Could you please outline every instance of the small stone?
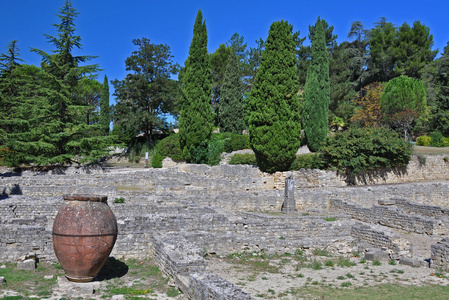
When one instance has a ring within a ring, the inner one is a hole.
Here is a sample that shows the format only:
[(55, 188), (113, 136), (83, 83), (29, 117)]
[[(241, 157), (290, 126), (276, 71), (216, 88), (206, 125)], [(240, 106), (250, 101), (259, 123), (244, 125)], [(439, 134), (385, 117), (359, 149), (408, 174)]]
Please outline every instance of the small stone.
[(388, 253), (383, 251), (377, 250), (375, 251), (373, 251), (365, 253), (365, 259), (371, 261), (389, 261), (390, 259), (390, 257)]
[(23, 270), (27, 270), (31, 271), (36, 269), (36, 261), (33, 259), (27, 259), (22, 262), (18, 262), (17, 265), (17, 269)]
[(420, 267), (421, 265), (420, 261), (417, 259), (407, 257), (403, 257), (399, 259), (399, 264), (404, 265), (406, 265), (414, 267)]
[(0, 285), (6, 284), (5, 283), (6, 281), (4, 277), (0, 277)]
[(54, 278), (54, 275), (47, 275), (43, 277), (45, 278), (43, 279), (50, 280)]
[(116, 300), (124, 300), (125, 298), (125, 296), (123, 295), (115, 295), (111, 297), (111, 299)]
[(396, 203), (396, 201), (391, 199), (386, 199), (382, 200), (378, 200), (378, 205), (389, 206), (395, 205)]
[(25, 259), (35, 259), (37, 257), (35, 252), (32, 252), (28, 253), (25, 257)]
[(5, 269), (6, 267), (6, 265), (2, 265), (1, 264), (0, 269)]

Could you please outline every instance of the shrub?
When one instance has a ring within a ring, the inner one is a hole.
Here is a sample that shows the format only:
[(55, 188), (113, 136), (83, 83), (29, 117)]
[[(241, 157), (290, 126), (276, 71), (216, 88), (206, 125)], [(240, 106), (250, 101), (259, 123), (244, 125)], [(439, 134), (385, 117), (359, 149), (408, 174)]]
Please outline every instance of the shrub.
[(241, 164), (245, 164), (256, 165), (257, 163), (255, 155), (253, 154), (248, 153), (244, 154), (239, 154), (237, 153), (233, 155), (229, 163), (230, 164), (234, 165)]
[(225, 134), (223, 135), (226, 140), (226, 141), (224, 145), (224, 151), (228, 153), (235, 151), (246, 149), (250, 149), (249, 140), (249, 136), (247, 135), (231, 134)]
[(444, 147), (449, 147), (449, 138), (443, 137), (443, 143)]
[(191, 153), (191, 162), (201, 164), (218, 165), (221, 160), (221, 153), (223, 152), (225, 140), (219, 138), (214, 136), (210, 142), (205, 141), (201, 142)]
[(341, 133), (337, 133), (335, 136), (328, 139), (326, 145), (322, 150), (323, 160), (328, 165), (347, 175), (357, 175), (369, 170), (373, 170), (377, 168), (389, 168), (408, 164), (412, 151), (411, 144), (405, 142), (397, 133), (384, 128), (352, 128), (347, 131)]
[(156, 146), (156, 153), (165, 158), (166, 157), (168, 156), (174, 160), (182, 160), (182, 151), (180, 147), (179, 139), (179, 135), (177, 134), (172, 134), (158, 142)]
[(430, 146), (435, 147), (444, 147), (443, 136), (440, 131), (435, 131), (430, 134), (431, 141), (430, 142)]
[(179, 134), (173, 134), (159, 141), (156, 146), (156, 150), (154, 155), (153, 155), (151, 163), (153, 168), (161, 168), (163, 159), (168, 156), (174, 160), (182, 160), (182, 151), (180, 147), (179, 138)]
[(425, 135), (423, 136), (419, 136), (416, 141), (416, 145), (421, 146), (430, 146), (431, 138), (430, 136)]
[(310, 153), (306, 154), (298, 155), (291, 165), (289, 170), (300, 170), (301, 168), (308, 169), (319, 169), (323, 168), (323, 162), (320, 153)]

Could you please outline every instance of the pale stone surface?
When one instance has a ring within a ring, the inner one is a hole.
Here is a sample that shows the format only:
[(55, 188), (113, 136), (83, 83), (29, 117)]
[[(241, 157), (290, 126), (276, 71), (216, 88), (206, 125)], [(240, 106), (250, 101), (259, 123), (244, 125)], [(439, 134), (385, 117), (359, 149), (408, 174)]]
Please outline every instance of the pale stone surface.
[(23, 261), (19, 261), (17, 264), (17, 269), (22, 270), (34, 271), (36, 268), (36, 261), (33, 259), (27, 259)]

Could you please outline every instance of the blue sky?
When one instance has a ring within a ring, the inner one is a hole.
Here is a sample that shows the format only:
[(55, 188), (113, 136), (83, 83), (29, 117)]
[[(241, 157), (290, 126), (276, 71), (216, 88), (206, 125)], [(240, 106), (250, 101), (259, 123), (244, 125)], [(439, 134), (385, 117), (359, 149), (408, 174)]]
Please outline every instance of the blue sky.
[[(300, 0), (256, 1), (236, 0), (218, 1), (214, 0), (202, 1), (170, 0), (73, 0), (73, 4), (80, 14), (76, 21), (77, 34), (82, 38), (83, 50), (75, 54), (99, 56), (93, 62), (99, 64), (103, 70), (98, 78), (102, 82), (105, 73), (110, 80), (123, 79), (126, 74), (124, 61), (134, 49), (131, 39), (145, 37), (156, 43), (168, 44), (174, 56), (174, 60), (182, 65), (186, 59), (193, 33), (193, 25), (198, 9), (202, 10), (206, 23), (209, 37), (208, 48), (210, 52), (215, 51), (221, 43), (226, 43), (235, 31), (244, 37), (249, 47), (255, 47), (255, 42), (259, 37), (266, 38), (272, 21), (287, 20), (293, 25), (295, 31), (300, 30), (302, 37), (308, 34), (308, 24), (314, 24), (319, 16), (333, 26), (339, 42), (347, 40), (347, 35), (352, 21), (361, 20), (368, 29), (382, 16), (398, 26), (407, 21), (411, 26), (415, 20), (419, 20), (429, 27), (434, 37), (434, 49), (438, 48), (441, 53), (449, 40), (449, 0), (372, 1), (326, 0), (304, 1)], [(40, 65), (40, 57), (36, 54), (28, 52), (31, 47), (49, 51), (53, 49), (42, 34), (56, 35), (56, 29), (52, 24), (60, 22), (56, 15), (64, 0), (1, 0), (0, 19), (0, 53), (4, 53), (10, 41), (17, 40), (22, 56), (26, 63)], [(111, 96), (114, 89), (110, 86)]]

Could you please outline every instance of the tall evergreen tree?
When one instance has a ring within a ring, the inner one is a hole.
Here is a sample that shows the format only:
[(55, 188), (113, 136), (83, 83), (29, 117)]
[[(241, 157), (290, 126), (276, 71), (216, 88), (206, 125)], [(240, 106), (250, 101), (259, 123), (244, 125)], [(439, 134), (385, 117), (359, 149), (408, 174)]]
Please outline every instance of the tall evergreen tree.
[(211, 85), (212, 81), (210, 67), (210, 61), (207, 49), (207, 33), (206, 24), (203, 20), (201, 9), (199, 10), (195, 22), (193, 32), (193, 36), (189, 51), (189, 55), (185, 63), (184, 71), (182, 75), (182, 101), (179, 122), (180, 143), (185, 159), (190, 160), (192, 152), (203, 142), (209, 140), (212, 132), (213, 124), (212, 122), (213, 118), (210, 102), (211, 96)]
[(238, 134), (241, 134), (244, 127), (243, 93), (239, 65), (239, 60), (233, 48), (226, 66), (226, 68), (224, 75), (222, 88), (220, 108), (220, 132), (230, 132)]
[(445, 136), (449, 136), (449, 42), (448, 42), (441, 57), (436, 60), (436, 66), (435, 83), (436, 95), (435, 104), (430, 115), (430, 119), (431, 123), (433, 129), (441, 132)]
[(316, 23), (316, 30), (312, 44), (312, 59), (311, 64), (308, 70), (305, 88), (304, 103), (303, 124), (308, 147), (313, 152), (318, 151), (327, 138), (328, 126), (328, 119), (330, 99), (329, 74), (329, 61), (328, 52), (326, 46), (324, 31), (322, 20), (319, 17)]
[(219, 48), (215, 52), (210, 55), (210, 59), (212, 80), (212, 106), (214, 113), (214, 123), (217, 124), (219, 123), (219, 109), (221, 96), (221, 92), (225, 70), (230, 52), (231, 52), (231, 48), (224, 44), (220, 44)]
[(111, 119), (110, 115), (109, 92), (109, 84), (107, 76), (105, 74), (100, 97), (100, 123), (101, 127), (104, 129), (105, 136), (109, 134), (109, 127)]
[(75, 19), (78, 14), (72, 5), (72, 1), (65, 1), (59, 12), (60, 23), (54, 25), (58, 33), (57, 37), (46, 35), (49, 42), (55, 47), (52, 55), (41, 50), (35, 49), (32, 50), (42, 56), (42, 69), (38, 71), (32, 68), (27, 68), (23, 71), (34, 80), (29, 81), (30, 86), (25, 90), (17, 94), (21, 102), (20, 108), (26, 109), (27, 113), (15, 118), (15, 131), (8, 136), (7, 145), (15, 154), (14, 158), (9, 164), (32, 163), (39, 165), (57, 165), (75, 162), (81, 163), (95, 161), (106, 153), (105, 149), (110, 141), (101, 137), (96, 125), (88, 125), (84, 116), (92, 106), (86, 105), (85, 98), (80, 96), (80, 80), (87, 77), (94, 78), (98, 65), (78, 65), (93, 58), (92, 56), (73, 56), (72, 51), (76, 48), (81, 48), (80, 36), (75, 35)]
[(370, 54), (370, 60), (368, 64), (368, 71), (370, 75), (370, 82), (386, 82), (394, 77), (394, 63), (392, 55), (392, 51), (395, 40), (395, 32), (396, 30), (394, 26), (391, 22), (386, 22), (386, 18), (381, 18), (374, 29), (371, 30), (369, 42)]
[(250, 143), (255, 153), (258, 164), (263, 171), (271, 172), (288, 170), (295, 157), (300, 143), (299, 139), (300, 133), (300, 105), (298, 97), (299, 84), (296, 67), (295, 44), (293, 36), (292, 25), (285, 21), (273, 22), (270, 27), (269, 34), (265, 44), (265, 49), (262, 55), (262, 60), (255, 79), (254, 85), (249, 98), (249, 121)]

